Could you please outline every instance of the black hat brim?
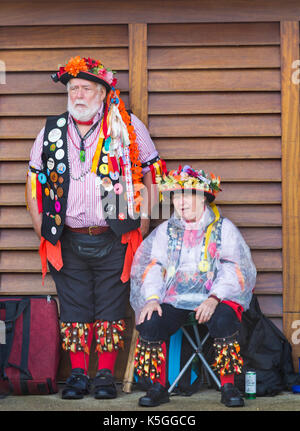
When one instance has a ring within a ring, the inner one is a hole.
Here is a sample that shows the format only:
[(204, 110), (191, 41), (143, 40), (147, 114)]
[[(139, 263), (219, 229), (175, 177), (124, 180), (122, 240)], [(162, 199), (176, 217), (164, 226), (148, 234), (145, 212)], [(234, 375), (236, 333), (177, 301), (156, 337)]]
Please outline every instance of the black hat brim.
[(102, 84), (106, 88), (108, 92), (111, 90), (111, 86), (105, 81), (97, 76), (91, 73), (87, 72), (82, 72), (82, 71), (78, 73), (76, 77), (75, 77), (67, 72), (63, 73), (59, 78), (59, 79), (65, 86), (71, 79), (78, 78), (83, 79)]

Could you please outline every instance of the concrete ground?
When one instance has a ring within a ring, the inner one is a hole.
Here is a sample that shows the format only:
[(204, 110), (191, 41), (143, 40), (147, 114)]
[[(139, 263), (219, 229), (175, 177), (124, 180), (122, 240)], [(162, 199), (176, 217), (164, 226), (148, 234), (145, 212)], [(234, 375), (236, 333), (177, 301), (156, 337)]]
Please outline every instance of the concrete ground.
[(118, 398), (113, 400), (95, 400), (91, 394), (80, 400), (61, 400), (61, 393), (63, 385), (60, 385), (59, 393), (52, 395), (34, 396), (36, 395), (24, 396), (10, 396), (0, 399), (0, 412), (18, 411), (23, 412), (36, 411), (50, 411), (54, 412), (71, 411), (84, 412), (89, 411), (108, 412), (153, 412), (176, 412), (180, 414), (185, 412), (222, 411), (300, 411), (300, 395), (289, 392), (284, 392), (274, 397), (259, 397), (253, 400), (245, 400), (245, 407), (241, 408), (228, 408), (220, 403), (220, 393), (214, 389), (209, 389), (205, 387), (198, 392), (189, 397), (172, 395), (169, 403), (153, 408), (143, 408), (138, 406), (138, 400), (144, 393), (134, 388), (130, 394), (122, 392), (121, 385), (118, 385)]

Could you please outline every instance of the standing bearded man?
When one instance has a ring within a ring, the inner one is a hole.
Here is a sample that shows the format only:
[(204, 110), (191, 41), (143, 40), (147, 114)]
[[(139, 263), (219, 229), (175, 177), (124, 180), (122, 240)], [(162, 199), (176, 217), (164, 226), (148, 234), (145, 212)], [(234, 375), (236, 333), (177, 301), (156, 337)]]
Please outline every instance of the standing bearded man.
[(100, 399), (115, 398), (117, 394), (114, 378), (114, 367), (119, 349), (123, 347), (124, 319), (128, 302), (130, 268), (134, 253), (149, 228), (149, 202), (141, 196), (145, 185), (148, 192), (156, 174), (165, 169), (145, 126), (136, 116), (127, 112), (116, 88), (114, 73), (95, 59), (74, 57), (52, 77), (55, 82), (59, 81), (68, 87), (68, 111), (61, 115), (48, 117), (45, 126), (38, 135), (31, 151), (27, 185), (27, 200), (35, 231), (41, 240), (40, 249), (43, 277), (47, 270), (47, 264), (55, 282), (60, 304), (60, 317), (63, 349), (69, 352), (72, 372), (62, 393), (63, 399), (79, 399), (90, 392), (90, 379), (88, 375), (89, 356), (92, 340), (95, 333), (98, 356), (98, 371), (94, 380), (94, 397)]

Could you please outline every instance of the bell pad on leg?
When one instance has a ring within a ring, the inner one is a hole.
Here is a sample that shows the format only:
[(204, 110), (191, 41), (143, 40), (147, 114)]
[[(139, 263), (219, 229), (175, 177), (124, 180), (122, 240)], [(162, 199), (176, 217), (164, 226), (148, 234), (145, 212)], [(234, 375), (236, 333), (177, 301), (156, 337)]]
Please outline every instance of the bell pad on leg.
[(96, 351), (101, 353), (104, 352), (112, 352), (116, 350), (122, 349), (124, 348), (123, 333), (125, 330), (125, 321), (121, 320), (109, 322), (109, 321), (98, 320), (94, 323), (96, 338)]
[(89, 354), (88, 338), (89, 332), (93, 326), (91, 324), (87, 323), (70, 322), (66, 323), (61, 321), (61, 323), (62, 346), (63, 350), (68, 351), (75, 353), (81, 351), (87, 354)]
[(139, 377), (149, 377), (153, 381), (159, 378), (161, 374), (162, 368), (165, 364), (165, 357), (163, 353), (162, 345), (163, 341), (154, 342), (145, 340), (140, 337), (137, 341), (135, 352), (134, 363), (137, 373)]

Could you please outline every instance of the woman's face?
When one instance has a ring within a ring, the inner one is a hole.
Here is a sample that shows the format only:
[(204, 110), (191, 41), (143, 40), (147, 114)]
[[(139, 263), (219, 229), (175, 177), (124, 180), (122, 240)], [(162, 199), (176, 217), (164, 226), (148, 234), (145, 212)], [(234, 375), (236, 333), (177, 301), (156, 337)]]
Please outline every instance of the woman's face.
[(199, 220), (204, 212), (205, 198), (204, 194), (199, 193), (195, 194), (187, 190), (180, 192), (175, 192), (173, 196), (173, 202), (175, 210), (179, 217), (183, 218), (185, 220), (190, 222)]

